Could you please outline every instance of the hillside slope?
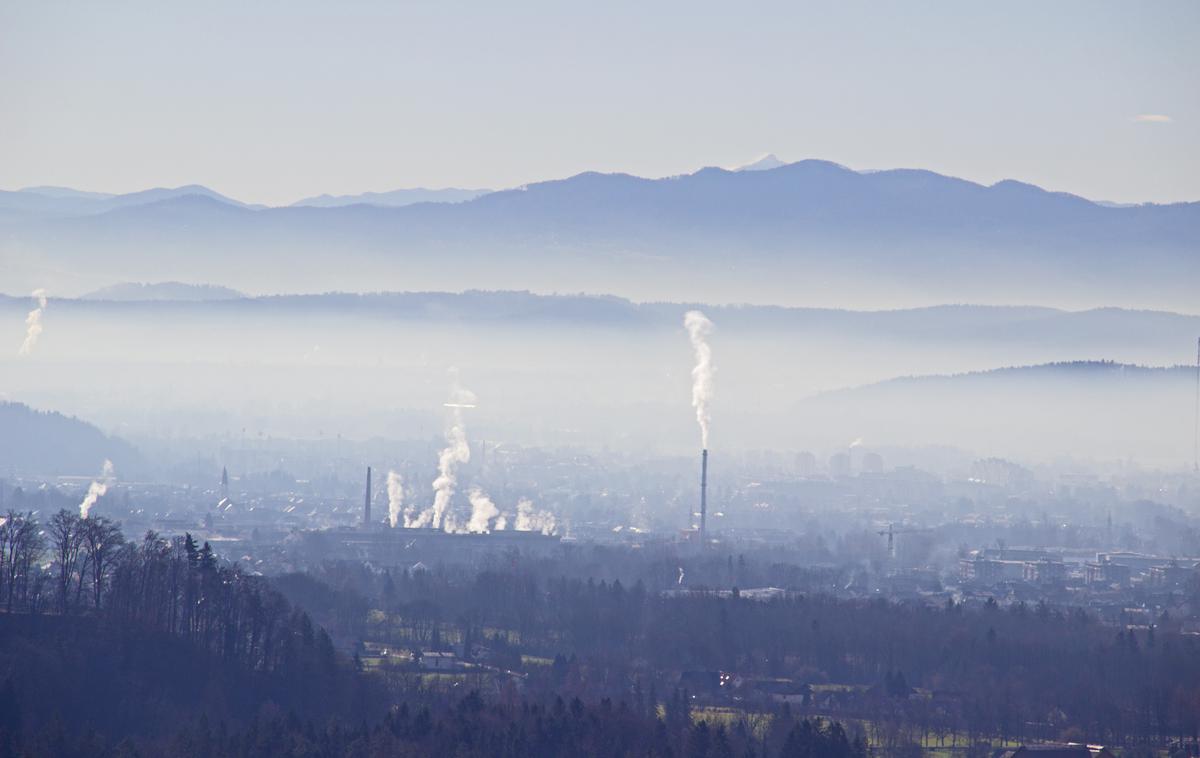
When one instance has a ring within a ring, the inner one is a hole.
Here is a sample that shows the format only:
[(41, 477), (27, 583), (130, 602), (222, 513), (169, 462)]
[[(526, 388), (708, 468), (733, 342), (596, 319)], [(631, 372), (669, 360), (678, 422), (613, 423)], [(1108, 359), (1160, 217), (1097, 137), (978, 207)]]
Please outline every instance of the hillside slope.
[(122, 440), (108, 436), (89, 423), (54, 412), (37, 411), (21, 403), (0, 401), (0, 474), (51, 475), (73, 475), (86, 476), (99, 474), (105, 460), (111, 460), (119, 473), (138, 470), (143, 464), (143, 458), (137, 450)]

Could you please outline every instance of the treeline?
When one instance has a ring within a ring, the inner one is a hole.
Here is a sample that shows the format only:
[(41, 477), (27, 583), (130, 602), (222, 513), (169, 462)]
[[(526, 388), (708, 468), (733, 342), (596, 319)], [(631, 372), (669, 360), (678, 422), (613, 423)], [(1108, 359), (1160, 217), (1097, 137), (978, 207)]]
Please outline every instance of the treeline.
[[(644, 584), (546, 577), (513, 561), (484, 570), (379, 571), (357, 563), (332, 564), (314, 576), (289, 576), (272, 582), (217, 560), (210, 547), (189, 537), (126, 540), (115, 523), (63, 510), (42, 525), (29, 513), (8, 512), (0, 528), (0, 755), (101, 755), (146, 748), (185, 755), (558, 755), (570, 750), (581, 755), (858, 755), (862, 746), (827, 722), (834, 719), (893, 752), (933, 740), (959, 745), (1001, 740), (1036, 741), (1069, 738), (1123, 745), (1163, 746), (1171, 741), (1195, 743), (1200, 729), (1200, 640), (1164, 614), (1152, 628), (1126, 629), (1103, 625), (1079, 610), (989, 603), (984, 609), (850, 600), (793, 592), (767, 601), (701, 592), (676, 595), (647, 590)], [(493, 665), (465, 679), (489, 686), (486, 701), (424, 678), (401, 666), (366, 672), (337, 654), (330, 636), (300, 606), (352, 642), (367, 638), (391, 648), (454, 649), (469, 660)], [(769, 734), (739, 721), (700, 724), (692, 704), (735, 704), (743, 713), (771, 714)], [(724, 569), (739, 577), (753, 569), (729, 561)], [(792, 711), (780, 711), (777, 694), (788, 695)]]
[(0, 598), (6, 611), (38, 614), (51, 610), (60, 615), (102, 611), (105, 620), (166, 632), (186, 639), (224, 660), (236, 661), (252, 671), (303, 670), (305, 675), (317, 676), (333, 668), (336, 654), (326, 631), (314, 627), (308, 615), (292, 606), (261, 577), (250, 576), (237, 566), (220, 563), (208, 543), (200, 545), (189, 535), (167, 539), (149, 531), (140, 542), (127, 542), (117, 524), (102, 516), (85, 518), (65, 509), (55, 513), (43, 527), (31, 513), (8, 512), (0, 526)]
[[(329, 635), (261, 578), (218, 560), (208, 544), (199, 545), (188, 535), (167, 540), (152, 532), (139, 541), (126, 541), (118, 525), (102, 517), (84, 518), (62, 509), (43, 526), (29, 513), (8, 512), (0, 526), (0, 623), (0, 683), (15, 692), (16, 708), (25, 714), (23, 727), (38, 733), (52, 726), (55, 717), (78, 721), (110, 734), (144, 733), (174, 727), (198, 707), (236, 719), (252, 713), (267, 699), (302, 714), (347, 715), (370, 699), (377, 713), (384, 708), (382, 697), (366, 698), (363, 681), (347, 660), (337, 655)], [(143, 702), (146, 678), (156, 681), (165, 702)], [(135, 682), (135, 695), (114, 685), (124, 679)], [(67, 732), (79, 732), (77, 722)]]
[[(524, 667), (531, 686), (573, 695), (620, 699), (640, 683), (667, 693), (683, 671), (731, 672), (744, 684), (737, 694), (743, 704), (770, 704), (771, 680), (789, 680), (792, 694), (803, 696), (804, 686), (853, 685), (847, 692), (802, 697), (805, 712), (874, 723), (907, 741), (940, 736), (946, 740), (1050, 740), (1073, 736), (1111, 743), (1161, 745), (1173, 740), (1195, 741), (1200, 730), (1200, 637), (1182, 633), (1177, 620), (1164, 613), (1153, 627), (1129, 630), (1102, 624), (1079, 609), (1061, 610), (1043, 604), (969, 609), (953, 603), (940, 607), (838, 599), (824, 594), (792, 594), (767, 601), (702, 593), (674, 596), (616, 582), (546, 579), (519, 569), (486, 570), (470, 576), (451, 570), (374, 574), (360, 565), (329, 565), (321, 577), (343, 597), (359, 592), (388, 613), (369, 626), (371, 638), (396, 647), (449, 647), (504, 668), (520, 668), (523, 654), (560, 659), (554, 667)], [(311, 608), (321, 618), (324, 613), (315, 594)], [(1200, 587), (1193, 586), (1192, 603), (1200, 598)]]
[(6, 739), (0, 723), (0, 756), (19, 755), (29, 758), (93, 758), (109, 756), (124, 758), (161, 754), (187, 758), (425, 758), (429, 756), (455, 756), (459, 758), (626, 758), (865, 758), (869, 754), (862, 738), (852, 738), (838, 722), (798, 718), (785, 711), (760, 728), (752, 728), (744, 719), (725, 725), (691, 718), (686, 709), (668, 709), (665, 719), (638, 712), (624, 702), (616, 703), (606, 699), (589, 706), (577, 698), (567, 702), (558, 697), (544, 703), (525, 701), (511, 705), (489, 703), (475, 692), (411, 708), (404, 703), (378, 720), (306, 719), (268, 707), (258, 712), (248, 725), (236, 727), (204, 716), (195, 718), (169, 736), (148, 740), (115, 742), (95, 732), (72, 735), (56, 725), (24, 740)]

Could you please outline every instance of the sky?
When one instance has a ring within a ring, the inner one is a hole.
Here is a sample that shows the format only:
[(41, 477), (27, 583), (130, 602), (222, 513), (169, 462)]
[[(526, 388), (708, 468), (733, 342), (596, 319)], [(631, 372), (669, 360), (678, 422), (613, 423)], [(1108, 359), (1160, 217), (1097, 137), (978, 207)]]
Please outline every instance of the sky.
[(0, 189), (50, 184), (111, 193), (198, 183), (248, 202), (278, 205), (320, 193), (343, 194), (411, 187), (503, 188), (590, 170), (662, 176), (746, 163), (769, 151), (786, 160), (824, 158), (858, 169), (919, 167), (986, 183), (1013, 178), (1095, 199), (1122, 202), (1200, 201), (1200, 2), (778, 2), (411, 2), (76, 2), (0, 0)]

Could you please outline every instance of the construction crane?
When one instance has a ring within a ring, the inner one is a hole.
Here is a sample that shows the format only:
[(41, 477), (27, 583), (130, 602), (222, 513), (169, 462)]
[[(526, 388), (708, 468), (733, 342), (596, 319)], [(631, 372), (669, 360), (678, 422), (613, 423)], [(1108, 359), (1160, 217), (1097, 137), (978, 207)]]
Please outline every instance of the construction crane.
[(915, 533), (932, 531), (928, 528), (906, 528), (896, 529), (894, 523), (889, 523), (887, 530), (882, 530), (877, 532), (878, 536), (887, 536), (887, 549), (889, 558), (895, 559), (895, 535), (900, 534)]

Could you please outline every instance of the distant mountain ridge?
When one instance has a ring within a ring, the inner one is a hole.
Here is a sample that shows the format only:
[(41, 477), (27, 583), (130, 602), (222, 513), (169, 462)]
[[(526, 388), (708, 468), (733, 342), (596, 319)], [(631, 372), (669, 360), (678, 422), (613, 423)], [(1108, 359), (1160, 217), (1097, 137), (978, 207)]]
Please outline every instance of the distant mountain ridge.
[(173, 199), (195, 196), (207, 198), (237, 207), (261, 209), (265, 206), (244, 203), (203, 186), (194, 184), (171, 188), (154, 188), (123, 194), (81, 191), (70, 188), (47, 186), (26, 188), (16, 191), (0, 191), (0, 217), (25, 212), (37, 218), (64, 218), (102, 214), (124, 208), (151, 204)]
[(426, 202), (445, 202), (456, 203), (470, 200), (492, 191), (485, 189), (471, 189), (451, 188), (439, 189), (412, 188), (380, 192), (368, 192), (352, 195), (334, 195), (324, 194), (303, 199), (292, 203), (290, 207), (339, 207), (357, 204), (373, 205), (387, 207), (399, 207)]
[[(14, 191), (0, 191), (0, 211), (26, 211), (65, 216), (98, 214), (125, 207), (144, 205), (187, 196), (202, 196), (242, 208), (264, 209), (268, 206), (243, 202), (200, 185), (194, 184), (171, 188), (155, 188), (122, 194), (76, 190), (68, 187), (50, 186), (33, 186)], [(316, 207), (329, 208), (360, 204), (384, 207), (398, 207), (427, 202), (441, 202), (454, 203), (467, 201), (488, 193), (493, 190), (456, 188), (430, 189), (418, 187), (347, 195), (323, 194), (302, 199), (284, 207)]]
[[(46, 185), (25, 187), (14, 191), (0, 190), (0, 208), (20, 207), (27, 203), (32, 206), (38, 205), (34, 198), (63, 202), (55, 209), (65, 213), (103, 212), (119, 207), (145, 204), (187, 195), (201, 195), (242, 207), (261, 209), (289, 207), (340, 207), (359, 204), (387, 207), (401, 207), (426, 202), (464, 202), (497, 191), (490, 189), (474, 189), (451, 187), (438, 189), (419, 187), (341, 195), (323, 194), (303, 198), (288, 205), (274, 206), (244, 202), (199, 184), (191, 184), (172, 188), (160, 187), (126, 193), (87, 191), (62, 186)], [(878, 174), (921, 173), (983, 187), (994, 188), (1008, 184), (1015, 184), (1045, 193), (1071, 197), (1079, 196), (1045, 190), (1010, 178), (989, 186), (917, 169), (895, 169), (855, 171), (835, 163), (812, 159), (791, 162), (782, 160), (773, 153), (767, 153), (749, 163), (728, 170), (711, 167), (701, 169), (695, 172), (665, 179), (643, 179), (647, 182), (671, 181), (714, 171), (731, 173), (768, 171), (791, 166), (822, 164), (848, 172), (867, 176)], [(521, 191), (531, 187), (568, 182), (586, 176), (604, 176), (638, 178), (631, 175), (586, 172), (564, 179), (541, 180), (517, 189)], [(1143, 203), (1118, 203), (1102, 200), (1086, 200), (1091, 203), (1105, 208), (1131, 208), (1165, 204)], [(1166, 205), (1186, 205), (1195, 203), (1175, 203)]]
[(781, 167), (787, 165), (787, 162), (780, 159), (773, 153), (768, 153), (749, 163), (736, 168), (735, 171), (754, 171), (769, 170)]
[(206, 301), (236, 299), (245, 297), (242, 293), (227, 287), (205, 284), (190, 284), (177, 282), (140, 283), (134, 282), (127, 282), (108, 286), (80, 296), (81, 300), (131, 301), (159, 300), (180, 301)]
[(22, 188), (18, 192), (58, 198), (83, 198), (100, 200), (115, 197), (115, 193), (97, 192), (79, 190), (67, 187), (45, 185)]
[(482, 195), (462, 202), (383, 207), (359, 204), (334, 207), (241, 208), (212, 196), (202, 203), (194, 192), (71, 218), (21, 210), (0, 195), (0, 254), (11, 258), (22, 289), (48, 285), (61, 291), (62, 270), (97, 285), (96, 277), (116, 264), (130, 280), (221, 280), (234, 288), (255, 290), (376, 289), (401, 282), (409, 289), (490, 288), (612, 292), (642, 300), (682, 299), (887, 307), (923, 302), (1045, 302), (1075, 308), (1107, 304), (1180, 310), (1195, 309), (1191, 283), (1200, 280), (1200, 203), (1113, 208), (1012, 180), (987, 186), (926, 171), (905, 169), (862, 173), (825, 161), (807, 160), (762, 170), (732, 171), (712, 168), (663, 180), (594, 172)]

